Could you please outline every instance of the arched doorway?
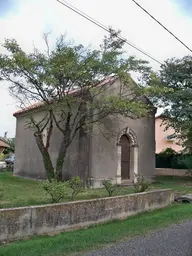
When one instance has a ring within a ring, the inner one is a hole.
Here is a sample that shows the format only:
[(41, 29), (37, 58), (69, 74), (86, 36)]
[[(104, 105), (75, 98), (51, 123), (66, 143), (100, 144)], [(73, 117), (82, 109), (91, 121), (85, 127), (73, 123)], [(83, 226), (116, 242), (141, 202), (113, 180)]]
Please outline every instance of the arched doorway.
[(121, 179), (124, 180), (130, 179), (130, 140), (127, 135), (126, 136), (125, 134), (121, 136), (119, 145), (121, 146)]
[(138, 149), (138, 144), (136, 135), (133, 130), (128, 127), (125, 127), (119, 134), (117, 140), (117, 184), (126, 184), (127, 181), (133, 181), (134, 179), (136, 174), (138, 174), (138, 156), (139, 158)]

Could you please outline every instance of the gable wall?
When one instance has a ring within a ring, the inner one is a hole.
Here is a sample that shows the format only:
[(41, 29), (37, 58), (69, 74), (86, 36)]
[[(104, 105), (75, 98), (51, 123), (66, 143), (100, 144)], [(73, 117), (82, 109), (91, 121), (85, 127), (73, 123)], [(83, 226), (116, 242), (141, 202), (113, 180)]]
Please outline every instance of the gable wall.
[[(138, 163), (139, 173), (146, 177), (153, 177), (155, 169), (155, 116), (153, 115), (150, 117), (141, 119), (133, 120), (129, 118), (124, 118), (120, 115), (117, 117), (108, 117), (103, 120), (99, 127), (94, 126), (93, 133), (90, 138), (84, 134), (82, 130), (77, 134), (68, 150), (63, 169), (63, 173), (69, 173), (73, 176), (78, 175), (82, 178), (90, 176), (96, 179), (100, 179), (111, 178), (116, 179), (117, 171), (117, 142), (118, 134), (126, 127), (132, 128), (137, 138), (139, 147), (138, 151), (139, 155), (139, 161)], [(34, 137), (32, 131), (25, 128), (25, 124), (28, 119), (26, 115), (17, 117), (16, 142), (15, 161), (14, 174), (34, 178), (45, 178), (45, 173), (41, 156)], [(54, 164), (55, 163), (61, 140), (61, 134), (55, 126), (50, 143), (50, 154)], [(117, 81), (113, 83), (108, 91), (109, 95), (119, 93), (120, 87), (120, 83), (118, 79)], [(43, 115), (42, 111), (34, 114), (37, 119), (41, 119)], [(100, 129), (108, 138), (110, 134), (110, 138), (107, 139), (102, 135)], [(107, 131), (104, 127), (108, 127), (113, 133)]]
[[(31, 130), (27, 128), (26, 123), (29, 120), (27, 116), (20, 116), (17, 118), (16, 127), (15, 152), (14, 173), (14, 175), (17, 175), (26, 177), (37, 178), (45, 178), (45, 173), (41, 156), (38, 148), (32, 131)], [(35, 116), (37, 119), (42, 117), (44, 115), (40, 112), (35, 114)]]
[[(129, 118), (125, 118), (119, 115), (118, 118), (112, 117), (108, 117), (103, 120), (99, 127), (95, 127), (92, 135), (91, 148), (91, 154), (90, 165), (91, 175), (94, 179), (98, 179), (102, 180), (108, 178), (112, 178), (116, 181), (118, 156), (117, 151), (117, 141), (118, 135), (126, 126), (132, 129), (136, 135), (139, 147), (138, 150), (139, 156), (138, 165), (139, 173), (146, 177), (152, 178), (155, 173), (155, 113), (151, 117), (134, 120)], [(105, 126), (113, 132), (113, 136), (108, 140), (101, 134), (100, 129), (103, 131)], [(111, 87), (109, 93), (119, 93), (120, 84), (117, 80)]]
[[(17, 117), (16, 128), (15, 155), (14, 174), (16, 175), (34, 178), (38, 178), (43, 179), (46, 177), (44, 168), (41, 154), (36, 144), (35, 138), (33, 134), (33, 130), (27, 128), (26, 123), (29, 120), (27, 115)], [(78, 175), (78, 160), (79, 156), (78, 152), (79, 148), (79, 141), (78, 137), (79, 135), (78, 132), (68, 150), (66, 160), (63, 169), (63, 173), (72, 172), (72, 175)], [(55, 168), (56, 160), (61, 141), (61, 134), (59, 130), (54, 126), (52, 136), (50, 142), (50, 146), (49, 151)], [(44, 113), (42, 112), (33, 113), (35, 120), (42, 120)]]

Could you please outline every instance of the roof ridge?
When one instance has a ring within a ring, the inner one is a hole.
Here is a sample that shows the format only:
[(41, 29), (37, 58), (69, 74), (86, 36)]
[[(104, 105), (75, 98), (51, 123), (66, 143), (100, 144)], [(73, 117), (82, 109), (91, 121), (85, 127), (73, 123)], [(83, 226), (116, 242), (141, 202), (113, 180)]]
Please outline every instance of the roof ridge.
[[(13, 113), (13, 116), (17, 117), (18, 116), (21, 114), (23, 114), (32, 110), (38, 109), (44, 105), (44, 102), (42, 101), (38, 101), (40, 102), (37, 102), (23, 109), (17, 111)], [(95, 85), (95, 87), (105, 85), (109, 83), (114, 83), (117, 79), (118, 77), (116, 75), (112, 75), (108, 77), (99, 83), (100, 84)], [(79, 91), (81, 91), (76, 89), (71, 91), (70, 90), (70, 94), (74, 94)]]

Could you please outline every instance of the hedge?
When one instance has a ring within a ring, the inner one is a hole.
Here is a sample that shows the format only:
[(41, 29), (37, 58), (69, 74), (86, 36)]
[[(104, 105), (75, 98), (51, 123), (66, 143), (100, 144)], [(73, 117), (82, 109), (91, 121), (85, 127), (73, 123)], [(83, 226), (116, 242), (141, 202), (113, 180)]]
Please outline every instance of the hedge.
[(192, 169), (192, 166), (188, 166), (192, 164), (189, 163), (192, 163), (192, 155), (190, 155), (184, 154), (186, 155), (180, 154), (167, 154), (159, 153), (161, 154), (156, 154), (156, 168), (164, 168), (181, 169), (189, 169), (191, 167)]

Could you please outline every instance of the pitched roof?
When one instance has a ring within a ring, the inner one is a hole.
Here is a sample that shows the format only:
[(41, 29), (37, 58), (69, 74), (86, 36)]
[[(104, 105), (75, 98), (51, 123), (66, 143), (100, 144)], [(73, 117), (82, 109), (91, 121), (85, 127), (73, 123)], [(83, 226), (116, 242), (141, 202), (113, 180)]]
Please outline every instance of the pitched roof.
[(9, 148), (9, 145), (6, 143), (5, 143), (4, 139), (0, 138), (0, 147), (7, 148)]
[(36, 103), (35, 103), (23, 109), (17, 111), (13, 113), (13, 117), (14, 115), (15, 117), (26, 112), (28, 112), (34, 109), (37, 109), (43, 106), (44, 104), (44, 102), (38, 102)]
[[(42, 100), (41, 102), (33, 103), (35, 104), (31, 105), (30, 106), (23, 109), (19, 110), (14, 113), (13, 112), (13, 116), (17, 117), (18, 116), (29, 112), (33, 110), (36, 110), (42, 107), (43, 107), (44, 103)], [(100, 83), (95, 86), (92, 87), (97, 87), (105, 85), (110, 84), (110, 85), (114, 83), (118, 78), (117, 76), (113, 75), (114, 76), (110, 76), (104, 80)], [(74, 89), (76, 90), (72, 90), (68, 93), (71, 94), (75, 94), (79, 92), (79, 89)], [(149, 99), (147, 98), (149, 97), (144, 96), (148, 103), (152, 105), (153, 107), (153, 105)], [(135, 84), (136, 85), (135, 81), (130, 77)], [(155, 106), (154, 109), (156, 109)]]
[[(13, 113), (13, 116), (17, 117), (18, 116), (31, 111), (32, 110), (38, 109), (42, 107), (44, 104), (44, 103), (42, 100), (41, 102), (33, 103), (35, 104), (31, 105), (30, 106), (23, 109), (17, 111)], [(111, 83), (109, 84), (113, 84), (117, 79), (117, 76), (111, 76), (107, 78), (103, 81), (97, 85), (95, 86), (99, 87), (97, 86), (101, 86)], [(80, 90), (76, 89), (74, 90), (72, 90), (68, 93), (73, 94), (74, 94)]]

